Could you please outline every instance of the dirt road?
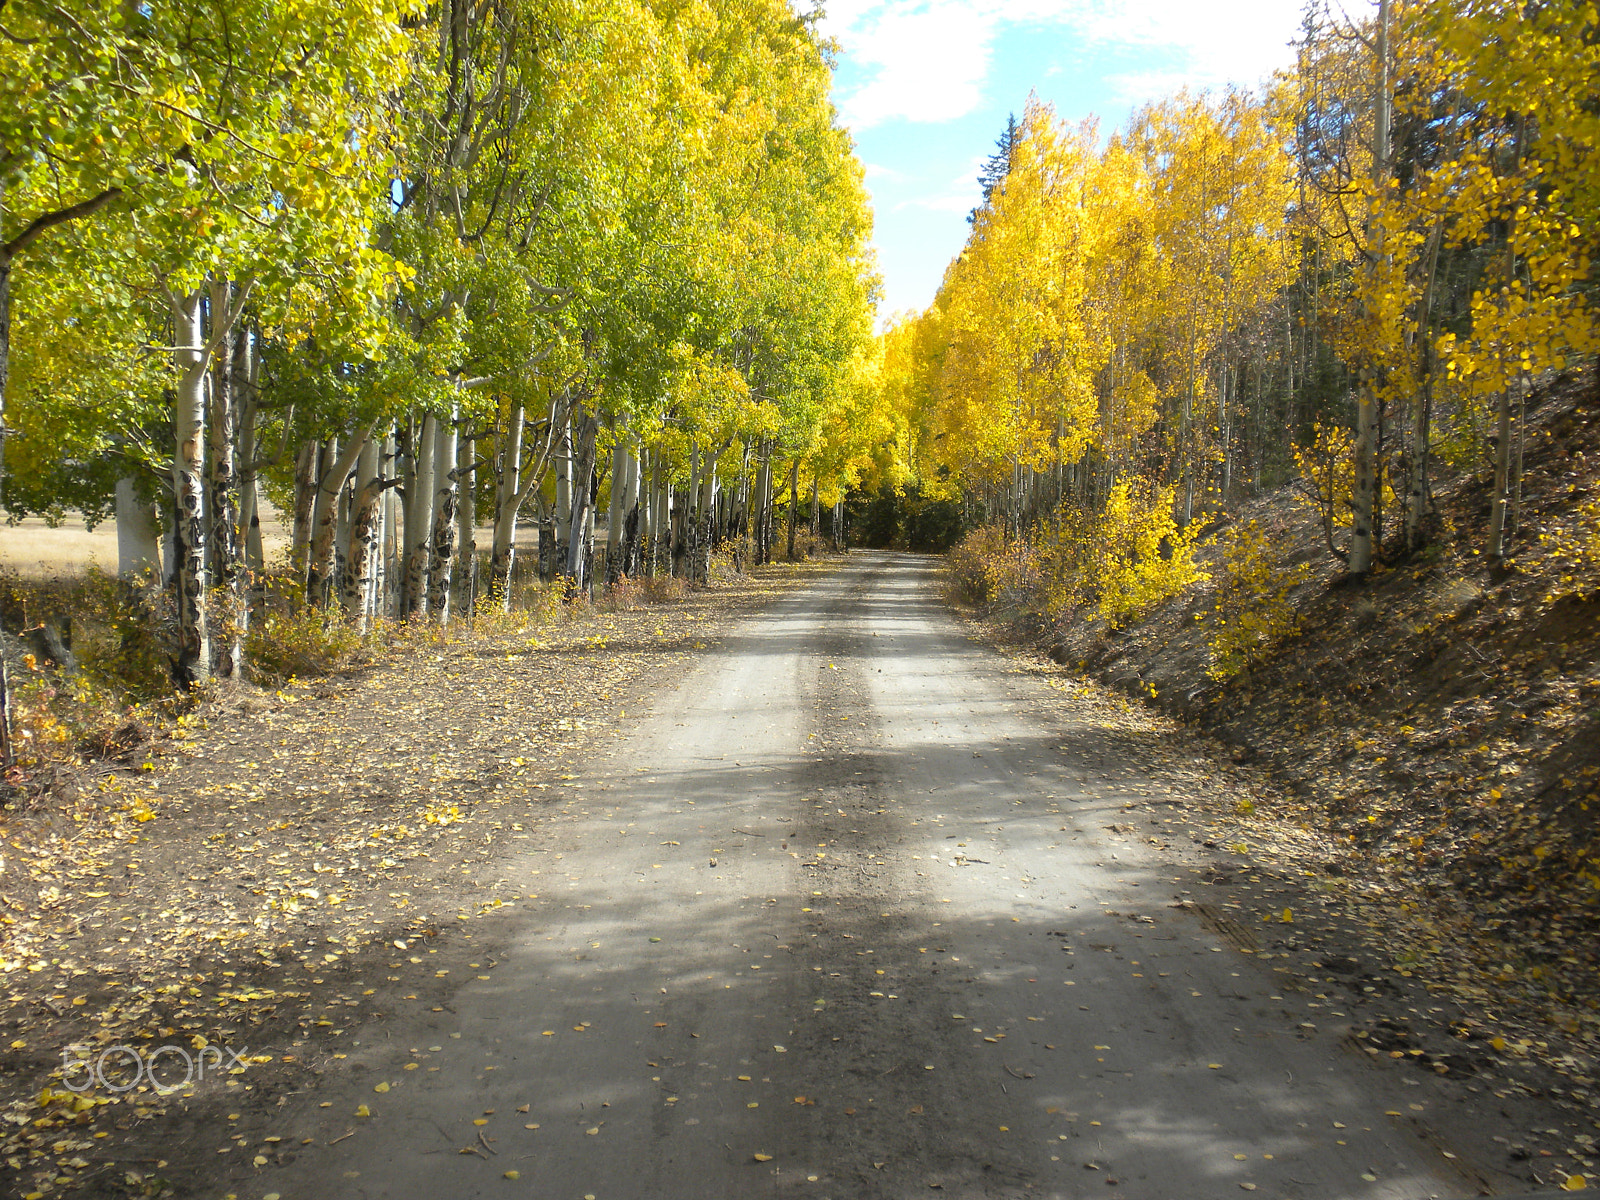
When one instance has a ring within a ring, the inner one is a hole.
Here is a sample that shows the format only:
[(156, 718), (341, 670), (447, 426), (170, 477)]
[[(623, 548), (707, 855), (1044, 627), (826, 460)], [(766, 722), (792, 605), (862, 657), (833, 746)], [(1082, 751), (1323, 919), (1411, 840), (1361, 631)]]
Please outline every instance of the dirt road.
[(1137, 763), (1091, 722), (1063, 728), (1026, 708), (1027, 681), (965, 635), (938, 603), (930, 560), (853, 554), (847, 567), (742, 625), (656, 704), (635, 738), (574, 783), (586, 801), (544, 825), (532, 849), (503, 871), (539, 896), (502, 924), (503, 951), (437, 1011), (397, 1019), (351, 1046), (346, 1078), (293, 1101), (290, 1124), (318, 1138), (293, 1164), (262, 1177), (259, 1190), (292, 1197), (699, 1197), (1120, 1196), (1133, 1200), (1238, 1196), (1410, 1200), (1476, 1191), (1456, 1169), (1467, 1149), (1417, 1132), (1414, 1115), (1446, 1102), (1431, 1087), (1373, 1069), (1282, 995), (1271, 963), (1240, 953), (1174, 902), (1180, 871), (1150, 837), (1112, 837), (1106, 825), (1159, 821), (1161, 796)]

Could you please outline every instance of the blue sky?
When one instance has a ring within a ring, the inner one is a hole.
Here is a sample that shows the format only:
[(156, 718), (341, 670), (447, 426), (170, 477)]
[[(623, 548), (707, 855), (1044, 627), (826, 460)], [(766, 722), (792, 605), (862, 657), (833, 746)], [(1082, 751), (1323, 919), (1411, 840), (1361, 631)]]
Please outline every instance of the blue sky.
[(1251, 87), (1294, 58), (1288, 43), (1300, 25), (1301, 0), (982, 0), (826, 0), (823, 30), (841, 45), (834, 96), (864, 162), (875, 208), (875, 239), (885, 288), (880, 316), (904, 309), (922, 309), (932, 300), (947, 263), (966, 240), (966, 215), (981, 197), (975, 178), (1012, 112), (1020, 116), (1031, 90), (1069, 122), (1097, 113), (1104, 131), (1123, 124), (1137, 106), (1187, 87), (1196, 90), (1239, 84)]

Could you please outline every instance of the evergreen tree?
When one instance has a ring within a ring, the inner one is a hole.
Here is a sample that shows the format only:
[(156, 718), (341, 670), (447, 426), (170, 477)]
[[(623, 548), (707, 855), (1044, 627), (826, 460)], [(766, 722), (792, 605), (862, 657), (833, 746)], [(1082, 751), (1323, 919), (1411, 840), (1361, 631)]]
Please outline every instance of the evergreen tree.
[[(1000, 187), (1011, 170), (1014, 162), (1016, 149), (1021, 138), (1021, 130), (1014, 113), (1008, 115), (1007, 126), (995, 143), (996, 149), (985, 162), (977, 178), (982, 188), (984, 205), (989, 204), (996, 188)], [(969, 214), (967, 223), (974, 224), (978, 209), (974, 208)]]

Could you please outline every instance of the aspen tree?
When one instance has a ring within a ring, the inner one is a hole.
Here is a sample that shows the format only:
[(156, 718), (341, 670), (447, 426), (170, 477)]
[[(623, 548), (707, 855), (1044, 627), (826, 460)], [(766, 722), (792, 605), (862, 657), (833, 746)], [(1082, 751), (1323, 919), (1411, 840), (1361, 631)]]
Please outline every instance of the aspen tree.
[[(1355, 469), (1351, 500), (1352, 526), (1347, 565), (1352, 575), (1362, 576), (1372, 569), (1374, 554), (1382, 539), (1378, 460), (1382, 401), (1377, 363), (1364, 364), (1357, 404), (1357, 426), (1354, 454)], [(1385, 264), (1382, 207), (1389, 183), (1390, 87), (1389, 64), (1389, 0), (1379, 0), (1374, 51), (1374, 66), (1369, 245), (1366, 251), (1369, 272), (1380, 276)], [(1379, 314), (1371, 311), (1363, 315), (1370, 321), (1379, 320)]]

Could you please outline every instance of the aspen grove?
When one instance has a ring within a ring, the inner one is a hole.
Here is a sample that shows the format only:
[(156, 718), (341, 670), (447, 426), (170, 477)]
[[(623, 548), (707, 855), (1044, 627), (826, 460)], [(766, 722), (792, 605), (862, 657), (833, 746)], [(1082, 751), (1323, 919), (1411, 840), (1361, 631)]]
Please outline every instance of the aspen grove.
[(1430, 477), (1436, 467), (1493, 469), (1493, 499), (1479, 545), (1492, 562), (1504, 558), (1518, 522), (1524, 400), (1537, 377), (1592, 358), (1600, 344), (1594, 309), (1600, 32), (1594, 5), (1565, 0), (1520, 7), (1461, 0), (1385, 0), (1358, 23), (1311, 3), (1296, 47), (1298, 64), (1258, 94), (1182, 95), (1145, 107), (1121, 130), (1066, 125), (1037, 101), (1001, 137), (968, 240), (927, 311), (904, 315), (884, 335), (884, 397), (910, 431), (905, 450), (929, 494), (960, 504), (966, 526), (984, 525), (956, 555), (957, 574), (974, 598), (1009, 597), (1050, 616), (1081, 607), (1117, 623), (1178, 592), (1197, 577), (1191, 548), (1230, 505), (1263, 488), (1293, 483), (1322, 518), (1327, 549), (1358, 578), (1425, 545), (1432, 525)]
[[(4, 502), (12, 514), (116, 516), (121, 575), (155, 574), (170, 605), (174, 671), (185, 686), (244, 673), (251, 626), (287, 605), (363, 631), (376, 620), (435, 621), (511, 604), (518, 579), (578, 593), (621, 578), (660, 573), (704, 580), (718, 546), (766, 560), (783, 533), (775, 504), (788, 500), (790, 553), (799, 516), (814, 530), (869, 461), (875, 426), (855, 416), (871, 397), (873, 273), (861, 168), (829, 102), (830, 63), (813, 21), (776, 0), (711, 5), (600, 0), (235, 0), (164, 5), (17, 0), (0, 6), (0, 319)], [(287, 563), (263, 552), (262, 511), (270, 500), (291, 528)], [(517, 563), (519, 525), (537, 525), (538, 562)]]

